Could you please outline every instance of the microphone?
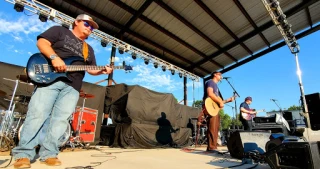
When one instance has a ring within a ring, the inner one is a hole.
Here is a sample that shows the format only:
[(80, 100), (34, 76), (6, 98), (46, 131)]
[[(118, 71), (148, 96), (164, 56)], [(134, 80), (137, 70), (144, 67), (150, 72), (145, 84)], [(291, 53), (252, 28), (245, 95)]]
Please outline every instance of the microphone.
[(221, 79), (228, 79), (232, 77), (230, 77), (224, 77)]
[(275, 99), (269, 99), (272, 101), (278, 101)]

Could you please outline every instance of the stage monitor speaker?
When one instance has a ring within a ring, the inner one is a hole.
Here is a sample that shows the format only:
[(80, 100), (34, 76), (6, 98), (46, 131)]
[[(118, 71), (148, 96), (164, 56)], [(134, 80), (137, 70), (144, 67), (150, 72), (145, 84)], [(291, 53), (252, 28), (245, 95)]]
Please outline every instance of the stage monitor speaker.
[(229, 151), (231, 156), (238, 159), (242, 159), (244, 157), (244, 153), (250, 151), (254, 150), (258, 150), (260, 154), (264, 154), (265, 152), (265, 148), (266, 144), (269, 140), (271, 133), (269, 132), (264, 131), (258, 132), (259, 131), (249, 132), (243, 131), (241, 132), (237, 131), (230, 134), (230, 137), (227, 143), (227, 147)]
[(311, 127), (312, 130), (320, 130), (320, 95), (319, 93), (315, 93), (313, 94), (305, 95), (307, 107), (308, 109), (310, 119)]
[(286, 111), (283, 112), (283, 118), (284, 116), (285, 120), (289, 121), (287, 120), (293, 120), (293, 117), (292, 112)]
[(319, 141), (317, 142), (286, 142), (279, 145), (266, 152), (265, 157), (266, 162), (267, 162), (272, 169), (319, 169), (320, 167), (320, 155), (319, 153), (320, 143)]

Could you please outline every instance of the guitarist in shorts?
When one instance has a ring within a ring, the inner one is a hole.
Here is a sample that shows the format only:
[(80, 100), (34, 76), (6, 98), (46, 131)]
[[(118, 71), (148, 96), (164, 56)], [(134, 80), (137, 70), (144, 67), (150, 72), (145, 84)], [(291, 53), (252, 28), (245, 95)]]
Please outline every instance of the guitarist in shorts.
[[(31, 168), (30, 162), (36, 155), (35, 148), (39, 143), (41, 146), (39, 153), (41, 163), (50, 166), (57, 166), (61, 165), (61, 161), (57, 157), (59, 153), (58, 142), (59, 137), (66, 131), (68, 123), (68, 119), (73, 113), (79, 98), (79, 94), (85, 74), (85, 70), (76, 72), (68, 73), (68, 77), (72, 80), (71, 82), (64, 79), (60, 79), (51, 84), (41, 86), (37, 85), (30, 101), (26, 118), (24, 122), (19, 143), (12, 151), (13, 156), (16, 161), (13, 168)], [(83, 14), (77, 16), (72, 25), (72, 31), (62, 26), (53, 26), (41, 34), (37, 38), (37, 46), (40, 52), (50, 61), (57, 72), (66, 72), (66, 65), (63, 59), (76, 56), (82, 57), (84, 61), (77, 61), (72, 64), (77, 64), (96, 65), (96, 60), (92, 47), (85, 42), (94, 29), (98, 29), (98, 25), (89, 15)], [(92, 75), (110, 74), (113, 69), (106, 66), (101, 70), (89, 70), (86, 72)], [(42, 141), (39, 141), (39, 133), (42, 133), (45, 124), (48, 125), (45, 137)], [(44, 165), (42, 168), (46, 168)]]
[[(203, 110), (198, 117), (198, 125), (202, 124), (201, 123), (201, 120), (204, 116), (206, 119), (208, 131), (207, 129), (207, 136), (208, 142), (207, 151), (210, 152), (215, 152), (217, 151), (217, 147), (218, 135), (220, 124), (220, 117), (218, 113), (216, 116), (210, 116), (206, 110), (206, 109), (203, 103)], [(214, 72), (210, 75), (212, 79), (208, 80), (205, 84), (204, 91), (203, 102), (204, 103), (207, 98), (210, 97), (213, 101), (217, 103), (221, 110), (223, 108), (225, 103), (234, 101), (234, 97), (232, 97), (226, 100), (223, 100), (220, 93), (218, 88), (217, 83), (223, 79), (222, 77), (222, 73), (220, 72)]]
[(251, 109), (250, 108), (249, 106), (252, 102), (252, 97), (246, 97), (244, 102), (240, 104), (240, 120), (242, 123), (244, 127), (244, 130), (248, 131), (252, 131), (252, 127), (253, 127), (252, 121), (253, 115), (256, 115), (257, 112)]

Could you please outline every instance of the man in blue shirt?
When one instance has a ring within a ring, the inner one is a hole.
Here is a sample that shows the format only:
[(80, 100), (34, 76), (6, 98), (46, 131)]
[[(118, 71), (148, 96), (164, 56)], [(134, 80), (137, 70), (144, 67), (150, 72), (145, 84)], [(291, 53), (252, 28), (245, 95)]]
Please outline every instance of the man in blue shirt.
[(249, 105), (252, 103), (252, 97), (246, 97), (244, 102), (240, 104), (240, 121), (241, 121), (243, 125), (245, 130), (248, 131), (252, 131), (252, 126), (253, 128), (252, 122), (252, 118), (256, 115), (256, 111), (253, 110), (255, 109), (250, 109)]
[[(201, 119), (203, 116), (206, 117), (207, 126), (208, 128), (207, 132), (208, 144), (207, 151), (211, 152), (215, 152), (217, 149), (218, 134), (219, 130), (220, 122), (220, 118), (219, 114), (215, 116), (210, 116), (207, 111), (205, 107), (203, 105), (203, 109), (198, 118), (198, 125), (202, 124), (201, 123)], [(232, 102), (234, 100), (234, 96), (226, 100), (223, 100), (221, 96), (218, 88), (217, 83), (223, 79), (222, 76), (221, 72), (213, 72), (211, 75), (211, 79), (206, 82), (204, 89), (203, 103), (204, 103), (207, 98), (210, 97), (213, 101), (219, 105), (220, 109), (224, 108), (224, 104), (228, 102)]]

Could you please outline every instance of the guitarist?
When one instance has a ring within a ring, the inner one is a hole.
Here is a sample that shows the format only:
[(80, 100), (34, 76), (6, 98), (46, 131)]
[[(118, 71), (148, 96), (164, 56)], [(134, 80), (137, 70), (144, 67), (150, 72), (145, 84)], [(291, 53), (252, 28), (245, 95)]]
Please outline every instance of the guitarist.
[[(203, 108), (201, 113), (199, 114), (198, 121), (198, 127), (201, 123), (202, 116), (206, 118), (207, 126), (208, 130), (207, 131), (208, 144), (207, 148), (207, 152), (215, 152), (217, 151), (217, 147), (218, 135), (220, 123), (220, 118), (219, 114), (215, 116), (210, 116), (206, 110), (204, 104), (203, 105)], [(223, 108), (225, 103), (234, 101), (234, 97), (232, 97), (226, 100), (223, 100), (221, 96), (218, 88), (217, 83), (222, 80), (222, 73), (216, 71), (211, 74), (211, 79), (207, 81), (204, 88), (203, 104), (204, 103), (206, 98), (209, 97), (215, 102), (219, 105), (220, 108)]]
[[(16, 161), (14, 164), (14, 168), (31, 168), (30, 160), (34, 159), (35, 155), (35, 148), (39, 143), (41, 146), (39, 153), (41, 163), (43, 163), (49, 166), (56, 166), (61, 165), (61, 161), (57, 157), (58, 153), (59, 153), (58, 142), (59, 137), (66, 131), (68, 123), (68, 119), (73, 113), (79, 98), (79, 93), (82, 86), (82, 81), (86, 72), (83, 71), (68, 73), (68, 77), (73, 81), (71, 82), (62, 79), (48, 85), (42, 86), (36, 86), (35, 90), (30, 101), (27, 114), (21, 134), (19, 145), (12, 150), (13, 156)], [(50, 61), (57, 72), (66, 72), (66, 65), (63, 59), (70, 57), (79, 56), (84, 58), (83, 62), (74, 62), (75, 65), (83, 64), (92, 65), (97, 65), (93, 48), (85, 42), (94, 29), (98, 29), (98, 24), (89, 16), (85, 14), (82, 14), (77, 16), (72, 25), (72, 31), (62, 26), (53, 26), (41, 34), (37, 38), (37, 46), (40, 52)], [(110, 74), (113, 69), (106, 66), (104, 70), (93, 70), (87, 71), (90, 75)], [(39, 141), (39, 133), (42, 133), (43, 125), (48, 125), (46, 135), (42, 141)]]
[(252, 97), (246, 97), (244, 102), (240, 104), (240, 120), (242, 123), (244, 127), (244, 130), (248, 131), (252, 131), (253, 124), (252, 123), (252, 119), (246, 120), (243, 116), (244, 113), (248, 115), (256, 115), (257, 112), (251, 109), (250, 108), (249, 106), (252, 102)]

